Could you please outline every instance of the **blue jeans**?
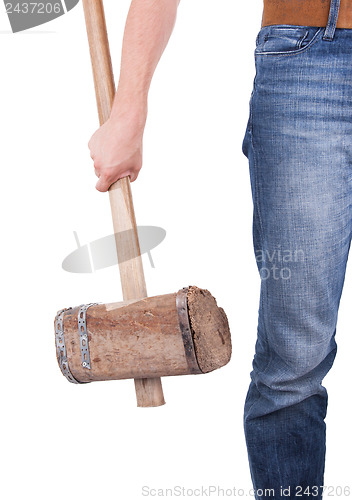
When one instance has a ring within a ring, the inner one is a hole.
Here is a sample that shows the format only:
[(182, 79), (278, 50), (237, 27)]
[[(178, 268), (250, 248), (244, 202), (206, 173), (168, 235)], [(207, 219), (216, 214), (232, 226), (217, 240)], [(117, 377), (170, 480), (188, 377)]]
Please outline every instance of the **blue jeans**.
[(352, 29), (335, 28), (339, 2), (332, 0), (328, 26), (324, 27), (277, 25), (263, 27), (258, 33), (255, 52), (256, 73), (250, 103), (250, 113), (243, 143), (243, 153), (248, 157), (253, 203), (253, 239), (256, 262), (261, 278), (261, 285), (257, 337), (250, 384), (244, 407), (244, 425), (251, 475), (257, 498), (322, 498), (326, 440), (325, 418), (327, 409), (327, 392), (321, 383), (334, 361), (337, 347), (335, 338), (338, 309), (343, 286), (352, 230)]

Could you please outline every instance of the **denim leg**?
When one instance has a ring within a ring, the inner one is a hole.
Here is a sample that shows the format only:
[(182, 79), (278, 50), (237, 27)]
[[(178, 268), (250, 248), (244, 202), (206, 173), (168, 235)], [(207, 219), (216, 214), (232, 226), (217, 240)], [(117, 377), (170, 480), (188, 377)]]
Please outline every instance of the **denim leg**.
[(352, 107), (345, 104), (352, 96), (351, 82), (352, 74), (346, 74), (346, 66), (351, 63), (352, 35), (350, 30), (337, 30), (336, 40), (329, 42), (318, 41), (310, 50), (290, 56), (256, 55), (256, 75), (249, 120), (243, 143), (243, 152), (248, 157), (253, 201), (253, 239), (256, 261), (261, 279), (257, 339), (250, 384), (244, 408), (244, 428), (254, 489), (261, 491), (256, 498), (263, 497), (262, 491), (273, 490), (265, 497), (284, 498), (280, 488), (286, 488), (286, 498), (321, 498), (325, 458), (325, 419), (327, 408), (327, 392), (321, 382), (333, 364), (337, 348), (335, 338), (338, 309), (343, 286), (352, 228)]

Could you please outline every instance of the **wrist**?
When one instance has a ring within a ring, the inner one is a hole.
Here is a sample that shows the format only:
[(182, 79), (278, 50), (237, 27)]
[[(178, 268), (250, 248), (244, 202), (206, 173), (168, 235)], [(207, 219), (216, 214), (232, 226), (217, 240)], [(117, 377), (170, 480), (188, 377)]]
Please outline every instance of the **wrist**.
[(147, 99), (148, 98), (136, 95), (123, 95), (117, 91), (112, 108), (110, 118), (112, 122), (124, 120), (135, 128), (143, 130), (146, 122), (148, 109), (147, 104)]

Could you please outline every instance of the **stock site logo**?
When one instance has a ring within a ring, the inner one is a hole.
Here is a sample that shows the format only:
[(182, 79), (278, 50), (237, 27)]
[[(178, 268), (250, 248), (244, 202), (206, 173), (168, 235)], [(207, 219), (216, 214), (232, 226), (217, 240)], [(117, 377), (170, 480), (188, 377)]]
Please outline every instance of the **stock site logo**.
[(16, 0), (8, 1), (4, 0), (5, 7), (13, 33), (25, 30), (48, 22), (66, 13), (75, 7), (79, 2), (79, 0), (47, 0), (40, 2), (20, 1)]

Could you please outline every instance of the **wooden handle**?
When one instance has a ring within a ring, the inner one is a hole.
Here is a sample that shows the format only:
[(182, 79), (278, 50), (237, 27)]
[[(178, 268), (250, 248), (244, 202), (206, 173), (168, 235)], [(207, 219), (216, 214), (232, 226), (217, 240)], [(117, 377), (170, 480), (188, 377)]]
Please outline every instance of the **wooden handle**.
[[(124, 300), (137, 299), (146, 297), (147, 293), (142, 261), (140, 250), (129, 177), (124, 177), (113, 184), (109, 190), (109, 194), (119, 265), (122, 290)], [(102, 0), (83, 0), (83, 4), (89, 45), (92, 65), (99, 118), (101, 126), (109, 118), (115, 94), (115, 86), (112, 67), (103, 4)], [(135, 385), (138, 407), (144, 407), (159, 406), (165, 404), (160, 377), (150, 379), (135, 379)]]

